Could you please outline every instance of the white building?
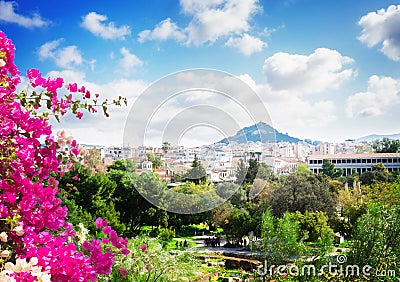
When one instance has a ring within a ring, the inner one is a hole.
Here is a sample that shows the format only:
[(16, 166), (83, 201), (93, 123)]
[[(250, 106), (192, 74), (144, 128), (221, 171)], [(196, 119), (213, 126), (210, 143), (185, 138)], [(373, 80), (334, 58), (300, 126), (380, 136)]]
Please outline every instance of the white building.
[(322, 168), (323, 160), (326, 159), (330, 160), (335, 166), (335, 168), (339, 169), (343, 169), (344, 175), (351, 175), (353, 170), (357, 171), (357, 173), (361, 174), (367, 171), (371, 171), (374, 164), (381, 163), (387, 168), (389, 172), (400, 171), (400, 153), (373, 153), (371, 154), (353, 154), (319, 155), (313, 155), (309, 156), (307, 160), (307, 164), (311, 171), (315, 173), (322, 173)]
[(274, 158), (272, 166), (272, 168), (275, 174), (278, 176), (286, 175), (291, 173), (295, 172), (299, 163), (299, 162), (293, 159), (279, 158)]

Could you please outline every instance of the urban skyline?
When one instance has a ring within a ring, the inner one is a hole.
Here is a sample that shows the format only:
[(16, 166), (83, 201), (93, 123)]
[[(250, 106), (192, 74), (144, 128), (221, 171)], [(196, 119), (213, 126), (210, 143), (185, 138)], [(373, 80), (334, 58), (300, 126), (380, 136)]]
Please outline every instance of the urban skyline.
[[(31, 2), (1, 0), (0, 5), (0, 27), (16, 45), (15, 61), (24, 76), (28, 68), (39, 68), (44, 75), (61, 76), (68, 82), (75, 81), (108, 98), (120, 95), (128, 97), (128, 107), (112, 109), (108, 118), (86, 114), (79, 122), (70, 117), (55, 128), (64, 128), (81, 143), (108, 145), (122, 144), (124, 125), (130, 108), (145, 89), (161, 78), (173, 73), (194, 68), (221, 70), (242, 79), (257, 93), (269, 114), (265, 121), (271, 121), (274, 128), (297, 138), (336, 142), (373, 134), (394, 134), (400, 132), (397, 122), (399, 118), (400, 68), (400, 5), (399, 1), (326, 1), (296, 0), (276, 1), (238, 0), (123, 1), (105, 2), (91, 1), (79, 2), (74, 0), (59, 4), (41, 0)], [(182, 141), (188, 146), (220, 140), (223, 136), (211, 127), (202, 126), (202, 135), (198, 137), (199, 127), (187, 131)], [(172, 117), (187, 106), (192, 97), (186, 97), (171, 106), (160, 118)], [(211, 97), (195, 96), (199, 103), (207, 103)], [(236, 132), (224, 132), (229, 136)]]

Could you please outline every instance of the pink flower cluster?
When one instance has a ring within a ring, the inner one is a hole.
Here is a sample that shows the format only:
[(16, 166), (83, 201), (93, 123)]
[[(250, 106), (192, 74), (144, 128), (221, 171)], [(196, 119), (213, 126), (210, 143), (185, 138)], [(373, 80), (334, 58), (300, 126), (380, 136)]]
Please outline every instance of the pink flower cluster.
[[(59, 145), (52, 134), (52, 129), (48, 122), (48, 118), (37, 116), (17, 100), (16, 87), (20, 80), (19, 73), (14, 63), (14, 44), (0, 31), (0, 168), (0, 219), (8, 223), (4, 230), (0, 230), (2, 237), (8, 239), (0, 241), (2, 249), (8, 248), (20, 259), (38, 258), (36, 265), (51, 276), (51, 281), (96, 281), (99, 274), (109, 274), (114, 260), (114, 253), (120, 249), (125, 254), (130, 252), (126, 249), (128, 241), (117, 236), (116, 232), (109, 227), (107, 223), (98, 218), (96, 222), (107, 236), (105, 242), (95, 239), (84, 244), (85, 253), (78, 251), (76, 246), (69, 239), (75, 235), (72, 225), (66, 222), (67, 208), (61, 205), (61, 200), (56, 197), (57, 193), (58, 181), (52, 176), (61, 172), (62, 160), (59, 156)], [(32, 69), (27, 74), (32, 87), (40, 87), (44, 88), (53, 113), (64, 115), (68, 109), (75, 111), (78, 118), (82, 118), (82, 113), (76, 111), (71, 93), (66, 99), (58, 97), (57, 91), (64, 86), (62, 78), (50, 79), (44, 79), (38, 70)], [(90, 93), (82, 86), (79, 90), (76, 84), (70, 84), (65, 87), (72, 92), (82, 92), (85, 98), (90, 97)], [(71, 141), (71, 157), (79, 154), (75, 141)], [(107, 247), (103, 246), (108, 240), (112, 244)], [(44, 139), (44, 145), (39, 141)], [(35, 105), (36, 110), (40, 105)]]
[(111, 273), (112, 269), (112, 264), (115, 260), (112, 246), (113, 247), (119, 250), (123, 255), (127, 255), (131, 252), (127, 249), (128, 245), (128, 240), (118, 236), (115, 230), (114, 230), (109, 226), (107, 221), (101, 218), (97, 218), (95, 224), (97, 228), (102, 228), (103, 233), (108, 236), (100, 240), (93, 238), (91, 242), (85, 241), (83, 245), (83, 250), (90, 250), (90, 259), (91, 263), (95, 269), (96, 273), (101, 274), (107, 274)]
[[(44, 79), (38, 69), (32, 69), (27, 71), (27, 77), (29, 78), (30, 82), (33, 87), (41, 87), (46, 90), (52, 105), (51, 109), (53, 113), (59, 113), (64, 116), (67, 112), (67, 111), (73, 102), (72, 97), (72, 93), (77, 92), (76, 89), (77, 87), (75, 83), (72, 88), (70, 83), (65, 87), (70, 90), (71, 93), (64, 98), (58, 98), (57, 91), (63, 87), (63, 78), (49, 79)], [(82, 118), (83, 114), (82, 112), (77, 112), (76, 115), (77, 118)], [(84, 85), (81, 89), (83, 94), (86, 95)]]

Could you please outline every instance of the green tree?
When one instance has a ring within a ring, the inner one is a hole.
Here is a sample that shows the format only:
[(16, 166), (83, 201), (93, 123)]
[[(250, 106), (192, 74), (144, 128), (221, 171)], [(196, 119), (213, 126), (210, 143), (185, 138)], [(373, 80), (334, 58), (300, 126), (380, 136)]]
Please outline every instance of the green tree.
[(194, 159), (192, 163), (192, 168), (188, 170), (188, 171), (184, 176), (184, 178), (188, 181), (198, 184), (202, 183), (207, 182), (207, 175), (205, 170), (198, 159), (197, 155), (195, 153)]
[(155, 156), (151, 153), (148, 153), (147, 156), (148, 161), (152, 162), (153, 166), (153, 169), (159, 169), (163, 164), (163, 162), (160, 156)]
[(93, 232), (95, 230), (93, 223), (96, 218), (100, 216), (109, 222), (112, 228), (121, 233), (125, 230), (125, 226), (120, 220), (119, 214), (115, 207), (113, 195), (117, 187), (116, 183), (104, 174), (92, 174), (93, 172), (90, 167), (87, 167), (78, 163), (76, 163), (71, 171), (67, 172), (60, 180), (59, 184), (60, 194), (64, 203), (70, 211), (67, 217), (73, 222), (81, 222), (87, 228)]
[(316, 211), (310, 212), (306, 211), (304, 214), (297, 212), (294, 214), (299, 222), (302, 235), (303, 238), (307, 238), (304, 240), (311, 242), (316, 242), (322, 245), (332, 246), (334, 238), (334, 233), (332, 229), (328, 224), (328, 218), (325, 213), (320, 211)]
[(283, 216), (278, 219), (274, 219), (270, 210), (271, 209), (267, 209), (262, 216), (262, 228), (263, 250), (266, 254), (268, 263), (278, 264), (279, 263), (286, 263), (294, 259), (299, 256), (302, 256), (310, 252), (304, 243), (302, 238), (300, 236), (300, 226), (295, 215), (288, 212), (285, 212)]
[(263, 163), (259, 163), (258, 170), (258, 171), (256, 175), (257, 180), (258, 179), (267, 180), (273, 180), (277, 179), (275, 175), (274, 174), (273, 170), (267, 164)]
[(127, 172), (126, 170), (112, 169), (106, 175), (117, 184), (116, 188), (113, 195), (113, 199), (117, 210), (120, 214), (121, 221), (126, 225), (128, 234), (131, 235), (137, 233), (142, 225), (159, 225), (155, 222), (147, 222), (149, 218), (147, 212), (152, 206), (143, 196), (139, 191), (145, 190), (146, 183), (150, 186), (153, 182), (159, 182), (159, 180), (151, 174), (147, 174), (145, 173), (138, 176), (134, 173)]
[(112, 163), (114, 164), (112, 164), (107, 167), (107, 171), (114, 170), (125, 171), (132, 172), (136, 172), (136, 166), (135, 162), (131, 160), (126, 159), (124, 160), (117, 160)]
[(282, 216), (286, 211), (293, 212), (299, 211), (299, 212), (304, 213), (307, 211), (324, 211), (329, 216), (334, 214), (335, 210), (332, 194), (329, 190), (328, 180), (324, 177), (312, 174), (301, 174), (293, 173), (281, 179), (281, 181), (276, 184), (277, 187), (271, 191), (271, 195), (269, 203), (275, 216)]
[(231, 238), (233, 242), (232, 243), (237, 244), (240, 239), (244, 236), (248, 234), (253, 228), (253, 224), (252, 219), (248, 211), (244, 209), (232, 208), (229, 214), (223, 223), (222, 227), (224, 231), (227, 236), (227, 238)]
[(336, 178), (341, 176), (343, 174), (343, 170), (339, 169), (336, 169), (334, 164), (329, 160), (327, 159), (323, 159), (322, 169), (322, 173), (332, 178)]
[(65, 173), (65, 175), (60, 179), (59, 186), (62, 189), (68, 192), (68, 197), (73, 200), (79, 205), (85, 208), (91, 206), (92, 202), (95, 198), (100, 198), (107, 201), (110, 201), (116, 187), (116, 183), (110, 180), (106, 175), (102, 174), (93, 174), (90, 168), (78, 163), (76, 163), (71, 171)]
[(260, 164), (256, 159), (250, 159), (249, 161), (249, 165), (247, 171), (244, 181), (245, 183), (249, 184), (253, 183), (253, 182), (257, 175), (259, 170)]
[(274, 251), (273, 249), (273, 245), (275, 238), (275, 224), (276, 226), (274, 215), (273, 217), (271, 209), (269, 206), (263, 213), (261, 217), (261, 234), (263, 246), (263, 251), (268, 255), (272, 255)]
[(367, 171), (361, 174), (359, 178), (362, 183), (366, 185), (370, 185), (377, 181), (382, 182), (388, 182), (392, 180), (391, 178), (391, 174), (382, 163), (377, 163), (379, 164), (374, 164), (371, 171)]
[(375, 152), (378, 153), (395, 153), (400, 152), (400, 140), (397, 139), (395, 140), (387, 138), (383, 138), (382, 140), (376, 140), (374, 141), (372, 146)]
[(244, 159), (240, 159), (236, 169), (236, 183), (238, 184), (242, 184), (244, 182), (247, 172), (247, 166), (243, 160)]
[(337, 205), (341, 210), (342, 219), (335, 222), (335, 229), (339, 231), (348, 238), (352, 237), (358, 220), (362, 215), (366, 213), (370, 204), (378, 204), (388, 209), (394, 208), (400, 201), (400, 179), (393, 183), (387, 182), (381, 182), (377, 181), (369, 185), (357, 185), (354, 187), (347, 190), (339, 190), (337, 200)]
[(234, 206), (241, 207), (246, 201), (247, 200), (246, 191), (243, 187), (235, 183), (224, 182), (226, 183), (222, 183), (218, 184), (215, 188), (215, 191), (218, 195), (224, 199), (229, 199), (229, 200)]
[(162, 143), (162, 147), (161, 149), (163, 150), (164, 154), (167, 154), (170, 148), (171, 144), (168, 142), (166, 141)]
[(98, 198), (98, 199), (93, 200), (91, 213), (93, 217), (93, 219), (98, 219), (96, 218), (101, 217), (103, 219), (108, 221), (108, 223), (118, 234), (122, 234), (125, 230), (125, 226), (120, 220), (120, 215), (118, 211), (117, 211), (113, 202), (112, 201), (108, 202), (105, 201)]
[(400, 210), (399, 206), (391, 209), (387, 209), (377, 204), (370, 204), (365, 214), (358, 220), (356, 229), (350, 245), (350, 251), (348, 257), (349, 264), (368, 265), (372, 267), (371, 275), (371, 279), (380, 278), (375, 276), (376, 271), (391, 270), (396, 271), (396, 274), (400, 272), (400, 265), (397, 263), (400, 256)]
[(306, 166), (308, 165), (300, 163), (297, 167), (296, 169), (296, 173), (301, 174), (310, 174), (313, 172)]

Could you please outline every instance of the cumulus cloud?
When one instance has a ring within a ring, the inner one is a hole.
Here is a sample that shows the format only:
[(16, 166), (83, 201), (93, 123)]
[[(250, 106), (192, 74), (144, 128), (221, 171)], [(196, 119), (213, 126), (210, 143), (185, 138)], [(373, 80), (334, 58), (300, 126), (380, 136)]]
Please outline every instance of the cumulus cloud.
[(129, 26), (125, 25), (118, 27), (116, 27), (114, 22), (105, 23), (108, 19), (106, 15), (97, 14), (96, 12), (91, 12), (84, 16), (81, 25), (83, 27), (95, 35), (100, 37), (104, 39), (125, 39), (125, 36), (130, 35), (131, 31)]
[(194, 0), (180, 0), (181, 6), (184, 13), (192, 17), (191, 21), (187, 27), (186, 30), (188, 34), (188, 43), (190, 44), (199, 45), (208, 42), (214, 42), (220, 38), (249, 31), (251, 29), (250, 20), (253, 15), (259, 12), (261, 8), (258, 4), (258, 0), (241, 1), (241, 0), (208, 1)]
[(265, 60), (263, 68), (264, 74), (269, 84), (273, 90), (288, 90), (300, 93), (308, 93), (321, 92), (330, 88), (337, 88), (345, 81), (354, 77), (356, 73), (353, 69), (344, 67), (354, 62), (351, 58), (342, 55), (338, 52), (334, 50), (323, 48), (318, 48), (311, 54), (307, 56), (305, 55), (291, 54), (280, 52), (273, 55)]
[(400, 61), (400, 5), (392, 5), (385, 9), (381, 9), (375, 12), (371, 12), (361, 18), (358, 23), (363, 29), (358, 39), (369, 47), (373, 47), (377, 45), (381, 44), (381, 52), (393, 61)]
[(333, 100), (325, 99), (314, 101), (303, 96), (299, 92), (288, 90), (274, 90), (269, 83), (260, 84), (253, 80), (251, 76), (247, 74), (244, 74), (238, 77), (248, 84), (262, 99), (265, 107), (268, 111), (274, 124), (279, 129), (283, 129), (292, 133), (299, 137), (304, 136), (308, 133), (312, 135), (315, 134), (315, 130), (324, 128), (337, 120), (337, 108)]
[(330, 100), (312, 101), (302, 98), (304, 97), (291, 96), (289, 92), (285, 95), (280, 95), (277, 93), (272, 93), (269, 95), (276, 95), (276, 99), (267, 102), (266, 106), (269, 110), (272, 118), (277, 127), (293, 133), (297, 136), (305, 136), (308, 134), (314, 135), (316, 130), (319, 130), (331, 125), (337, 120), (337, 109), (335, 103)]
[(73, 68), (74, 66), (78, 66), (82, 64), (84, 60), (80, 51), (77, 46), (72, 45), (65, 47), (60, 47), (60, 44), (65, 40), (61, 39), (51, 41), (44, 44), (40, 47), (38, 51), (39, 59), (42, 60), (50, 59), (54, 60), (55, 64), (62, 68)]
[(237, 37), (235, 38), (233, 37), (229, 38), (229, 39), (226, 43), (227, 46), (236, 48), (237, 49), (242, 53), (247, 56), (249, 56), (253, 54), (254, 53), (262, 51), (263, 48), (267, 46), (268, 45), (259, 38), (250, 35), (246, 33), (241, 37)]
[(378, 76), (374, 75), (369, 78), (368, 84), (368, 88), (366, 92), (359, 92), (347, 98), (346, 113), (348, 117), (358, 116), (363, 117), (376, 116), (383, 115), (389, 107), (400, 104), (400, 80), (393, 79), (392, 77)]
[(213, 44), (219, 40), (224, 40), (226, 45), (238, 49), (242, 54), (249, 55), (260, 51), (267, 45), (261, 39), (249, 34), (254, 28), (251, 24), (251, 18), (262, 10), (259, 0), (250, 0), (246, 1), (238, 0), (180, 0), (181, 13), (190, 18), (189, 22), (185, 27), (180, 27), (169, 18), (166, 19), (157, 24), (153, 30), (144, 30), (139, 33), (138, 42), (144, 42), (150, 40), (162, 40), (172, 39), (188, 46), (192, 45), (197, 46), (205, 44)]
[(176, 23), (172, 22), (170, 18), (167, 18), (159, 23), (153, 30), (145, 30), (139, 33), (139, 37), (138, 41), (142, 43), (143, 42), (150, 40), (157, 40), (164, 41), (170, 39), (176, 40), (180, 42), (184, 40), (185, 40), (186, 37), (182, 30), (180, 29)]
[(124, 47), (120, 49), (120, 52), (122, 56), (122, 58), (120, 61), (120, 66), (126, 70), (139, 66), (140, 66), (144, 63), (134, 54), (130, 53), (130, 51), (126, 48)]
[(18, 14), (15, 10), (18, 4), (14, 1), (8, 2), (4, 1), (0, 1), (0, 20), (5, 22), (14, 23), (26, 28), (32, 29), (33, 28), (39, 28), (44, 27), (49, 25), (50, 23), (49, 21), (42, 19), (39, 13), (34, 13), (30, 16), (26, 16)]

